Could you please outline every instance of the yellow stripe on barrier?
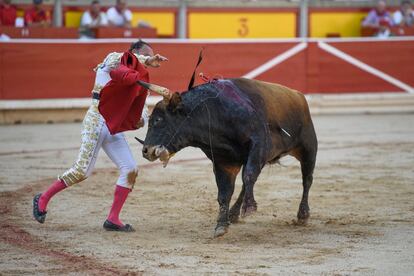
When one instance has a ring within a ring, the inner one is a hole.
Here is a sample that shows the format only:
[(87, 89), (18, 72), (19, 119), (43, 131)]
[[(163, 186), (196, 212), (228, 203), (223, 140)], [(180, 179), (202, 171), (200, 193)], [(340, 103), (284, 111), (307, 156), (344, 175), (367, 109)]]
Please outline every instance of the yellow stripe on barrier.
[(195, 12), (189, 14), (189, 38), (269, 38), (278, 37), (291, 38), (296, 36), (296, 14), (293, 12), (239, 12)]
[[(142, 21), (148, 24), (152, 27), (157, 28), (157, 34), (165, 36), (175, 36), (175, 16), (174, 12), (133, 12), (132, 26), (137, 26), (140, 21)], [(65, 14), (65, 27), (79, 27), (81, 19), (83, 12), (81, 11), (67, 11)]]
[(79, 27), (80, 25), (81, 18), (83, 13), (83, 11), (67, 11), (65, 14), (65, 27)]
[(342, 37), (356, 37), (361, 35), (360, 29), (362, 20), (367, 14), (363, 12), (315, 12), (310, 14), (310, 37), (327, 37), (328, 34), (332, 35), (337, 34)]
[(137, 26), (140, 21), (142, 21), (157, 29), (157, 34), (163, 36), (175, 36), (175, 12), (133, 12), (132, 26)]

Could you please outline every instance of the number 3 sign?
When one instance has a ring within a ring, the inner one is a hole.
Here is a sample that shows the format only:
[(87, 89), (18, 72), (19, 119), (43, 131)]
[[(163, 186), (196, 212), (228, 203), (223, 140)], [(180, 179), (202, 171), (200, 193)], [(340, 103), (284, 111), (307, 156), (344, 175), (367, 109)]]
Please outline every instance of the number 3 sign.
[(240, 22), (240, 26), (238, 30), (238, 35), (241, 37), (246, 37), (249, 33), (248, 22), (248, 18), (240, 18), (239, 21)]

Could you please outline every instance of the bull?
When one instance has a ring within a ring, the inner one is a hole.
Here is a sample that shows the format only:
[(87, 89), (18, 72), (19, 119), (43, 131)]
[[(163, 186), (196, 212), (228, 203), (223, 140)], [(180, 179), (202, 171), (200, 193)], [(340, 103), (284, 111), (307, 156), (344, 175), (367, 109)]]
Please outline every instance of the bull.
[[(264, 165), (275, 163), (283, 156), (290, 155), (294, 157), (300, 162), (302, 175), (303, 193), (297, 216), (299, 223), (306, 223), (310, 215), (308, 200), (309, 191), (312, 184), (318, 144), (316, 135), (306, 99), (301, 93), (281, 85), (241, 78), (230, 79), (217, 80), (194, 87), (183, 93), (172, 93), (167, 88), (140, 82), (143, 86), (164, 96), (164, 100), (157, 103), (150, 117), (148, 131), (142, 149), (143, 156), (150, 161), (161, 160), (166, 165), (171, 156), (187, 146), (199, 147), (212, 162), (218, 190), (219, 212), (214, 234), (217, 237), (225, 234), (230, 224), (238, 221), (240, 215), (246, 216), (256, 211), (257, 207), (253, 191), (254, 185)], [(236, 177), (242, 168), (242, 189), (234, 205), (229, 208), (234, 189)]]

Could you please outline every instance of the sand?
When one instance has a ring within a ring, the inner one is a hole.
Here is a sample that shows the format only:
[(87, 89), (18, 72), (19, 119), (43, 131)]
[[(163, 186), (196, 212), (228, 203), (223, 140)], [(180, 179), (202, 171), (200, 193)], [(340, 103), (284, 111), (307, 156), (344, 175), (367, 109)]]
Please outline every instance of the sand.
[[(42, 225), (32, 219), (32, 197), (46, 188), (56, 176), (70, 166), (76, 157), (79, 144), (80, 124), (20, 125), (0, 127), (0, 275), (80, 275), (124, 275), (217, 275), (413, 275), (414, 264), (414, 114), (385, 115), (313, 116), (319, 143), (319, 149), (313, 184), (309, 198), (311, 217), (307, 226), (295, 225), (295, 219), (302, 191), (299, 163), (288, 157), (279, 165), (268, 166), (262, 172), (255, 186), (255, 196), (258, 203), (258, 212), (230, 226), (229, 232), (224, 237), (212, 238), (218, 209), (217, 190), (211, 164), (198, 149), (188, 148), (177, 154), (165, 170), (159, 162), (151, 163), (141, 158), (141, 147), (133, 138), (134, 134), (144, 139), (145, 130), (127, 133), (127, 138), (141, 167), (135, 190), (130, 195), (122, 213), (122, 219), (137, 229), (133, 234), (107, 232), (101, 228), (111, 204), (117, 171), (105, 154), (101, 153), (94, 174), (84, 182), (57, 195), (50, 203), (46, 222)], [(241, 183), (239, 176), (233, 201), (240, 190)]]

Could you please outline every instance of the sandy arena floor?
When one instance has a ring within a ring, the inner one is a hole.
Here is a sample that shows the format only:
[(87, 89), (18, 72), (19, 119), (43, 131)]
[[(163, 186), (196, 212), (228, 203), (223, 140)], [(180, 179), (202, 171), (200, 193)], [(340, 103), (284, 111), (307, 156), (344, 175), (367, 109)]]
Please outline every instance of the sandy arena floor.
[[(128, 234), (106, 232), (101, 228), (110, 207), (117, 171), (102, 151), (94, 174), (83, 183), (59, 194), (50, 202), (47, 222), (43, 226), (32, 219), (32, 196), (47, 187), (56, 176), (71, 165), (75, 158), (79, 144), (80, 124), (65, 124), (0, 126), (0, 275), (42, 274), (51, 275), (120, 275), (124, 274), (165, 275), (214, 275), (218, 274), (241, 275), (413, 275), (414, 262), (414, 115), (398, 115), (315, 116), (314, 121), (319, 141), (318, 160), (310, 196), (311, 218), (308, 226), (297, 226), (294, 222), (302, 191), (299, 163), (292, 159), (284, 159), (283, 166), (275, 165), (264, 169), (255, 187), (255, 193), (259, 208), (257, 213), (230, 227), (230, 231), (224, 237), (213, 239), (213, 233), (218, 207), (216, 200), (217, 190), (210, 163), (198, 149), (187, 149), (177, 154), (167, 168), (163, 169), (160, 163), (150, 163), (142, 159), (138, 143), (133, 140), (134, 132), (126, 134), (141, 168), (136, 188), (130, 195), (122, 214), (123, 221), (133, 224), (137, 232)], [(238, 178), (235, 195), (240, 191), (240, 178)], [(142, 139), (145, 133), (142, 129), (138, 134)]]

